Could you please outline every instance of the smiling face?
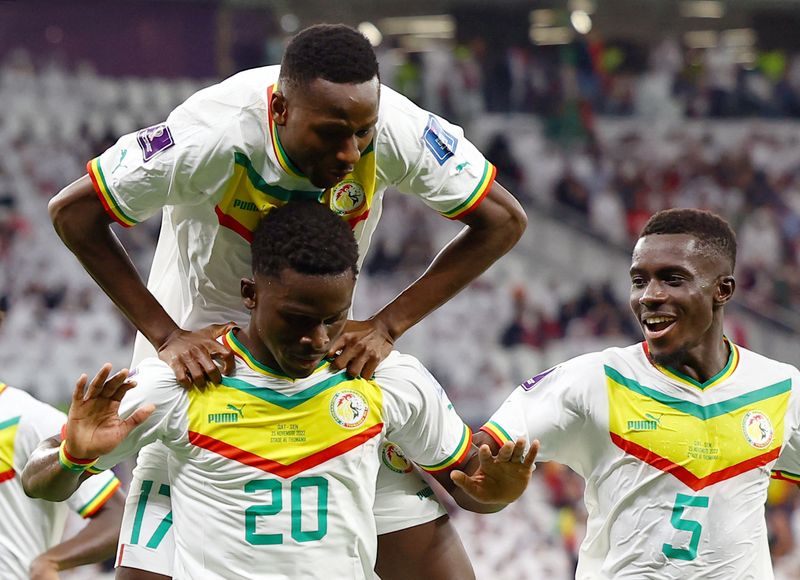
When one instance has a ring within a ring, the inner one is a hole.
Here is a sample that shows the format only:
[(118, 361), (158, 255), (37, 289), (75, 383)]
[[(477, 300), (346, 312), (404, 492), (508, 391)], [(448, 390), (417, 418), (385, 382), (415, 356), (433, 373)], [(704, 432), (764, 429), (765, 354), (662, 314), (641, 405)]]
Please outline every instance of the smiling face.
[(291, 378), (302, 378), (311, 374), (327, 354), (331, 345), (343, 331), (352, 299), (355, 277), (352, 270), (333, 275), (310, 275), (298, 273), (290, 268), (285, 268), (278, 277), (258, 275), (255, 280), (242, 280), (242, 292), (245, 306), (251, 310), (251, 318), (247, 333), (249, 338), (247, 346), (256, 359), (269, 366), (281, 370)]
[(634, 249), (630, 273), (631, 281), (630, 305), (642, 328), (651, 356), (657, 363), (675, 368), (687, 365), (691, 367), (706, 365), (715, 366), (723, 342), (722, 307), (732, 296), (735, 286), (728, 259), (716, 252), (703, 248), (697, 238), (688, 234), (647, 235), (639, 239)]
[(307, 83), (285, 87), (274, 93), (270, 104), (272, 117), (277, 126), (281, 144), (291, 160), (306, 176), (313, 185), (328, 189), (343, 179), (345, 175), (353, 170), (361, 155), (372, 140), (378, 118), (380, 85), (377, 76), (369, 81), (357, 84), (337, 83), (318, 78)]

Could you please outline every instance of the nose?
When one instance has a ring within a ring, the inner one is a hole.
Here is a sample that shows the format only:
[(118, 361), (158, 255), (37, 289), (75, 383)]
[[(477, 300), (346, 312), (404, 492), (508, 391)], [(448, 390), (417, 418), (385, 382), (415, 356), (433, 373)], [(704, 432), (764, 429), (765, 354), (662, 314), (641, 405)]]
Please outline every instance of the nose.
[(301, 338), (300, 342), (305, 346), (310, 346), (313, 351), (320, 352), (327, 350), (330, 340), (325, 324), (319, 324)]
[(355, 135), (344, 140), (341, 147), (337, 153), (337, 160), (343, 164), (352, 167), (359, 161), (361, 154), (358, 144), (357, 137), (356, 139)]
[(667, 295), (658, 280), (651, 280), (645, 286), (639, 298), (639, 303), (643, 305), (649, 304), (660, 303), (666, 300)]

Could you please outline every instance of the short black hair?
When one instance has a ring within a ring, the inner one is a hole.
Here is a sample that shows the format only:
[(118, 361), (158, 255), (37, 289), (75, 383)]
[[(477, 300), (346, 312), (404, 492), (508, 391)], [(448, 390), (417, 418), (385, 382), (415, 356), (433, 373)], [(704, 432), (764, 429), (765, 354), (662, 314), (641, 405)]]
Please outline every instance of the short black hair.
[(346, 84), (361, 84), (379, 76), (378, 62), (374, 51), (368, 39), (354, 28), (341, 24), (321, 24), (304, 29), (291, 39), (282, 58), (279, 82), (282, 86), (293, 85), (303, 85), (319, 78), (335, 83)]
[(348, 223), (325, 206), (313, 201), (291, 201), (283, 206), (272, 209), (261, 221), (254, 232), (251, 248), (253, 274), (278, 277), (284, 269), (289, 268), (299, 273), (309, 275), (337, 275), (350, 271), (356, 276), (358, 269), (358, 246), (353, 233)]
[(701, 247), (716, 252), (729, 260), (732, 272), (735, 266), (737, 250), (737, 243), (735, 234), (726, 220), (710, 211), (690, 208), (686, 209), (671, 209), (659, 211), (648, 220), (641, 232), (640, 237), (663, 234), (686, 234), (694, 236), (698, 241)]

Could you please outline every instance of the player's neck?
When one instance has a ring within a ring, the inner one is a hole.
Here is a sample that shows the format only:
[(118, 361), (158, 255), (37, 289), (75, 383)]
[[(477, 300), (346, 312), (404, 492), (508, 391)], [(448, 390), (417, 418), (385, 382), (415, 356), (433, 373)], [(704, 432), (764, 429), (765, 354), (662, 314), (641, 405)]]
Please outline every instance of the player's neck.
[(669, 359), (654, 359), (655, 363), (677, 372), (701, 384), (705, 383), (720, 373), (727, 365), (730, 359), (732, 346), (724, 336), (720, 335), (718, 339), (697, 345), (687, 350), (677, 353)]
[(283, 371), (278, 364), (275, 358), (267, 347), (258, 337), (256, 333), (249, 328), (239, 328), (235, 338), (242, 344), (254, 361), (283, 375)]

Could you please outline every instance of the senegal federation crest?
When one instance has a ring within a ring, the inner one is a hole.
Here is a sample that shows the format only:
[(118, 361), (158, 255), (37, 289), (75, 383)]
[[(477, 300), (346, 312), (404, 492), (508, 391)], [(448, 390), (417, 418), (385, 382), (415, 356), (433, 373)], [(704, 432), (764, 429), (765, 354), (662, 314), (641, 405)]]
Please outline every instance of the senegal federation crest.
[(393, 443), (387, 441), (382, 444), (381, 453), (380, 451), (382, 463), (389, 469), (397, 473), (407, 473), (413, 470), (412, 464), (408, 461), (399, 447)]
[(353, 429), (358, 427), (363, 424), (367, 417), (369, 412), (369, 407), (367, 402), (363, 395), (355, 391), (347, 390), (335, 392), (331, 400), (330, 407), (331, 415), (338, 425), (348, 429)]
[(361, 184), (352, 179), (344, 179), (332, 188), (330, 200), (330, 206), (333, 211), (340, 215), (344, 215), (349, 214), (361, 208), (366, 201), (366, 193)]
[(768, 447), (773, 440), (774, 436), (774, 430), (768, 417), (765, 413), (757, 410), (753, 410), (746, 413), (743, 419), (742, 426), (744, 436), (750, 445), (758, 449), (762, 449)]

